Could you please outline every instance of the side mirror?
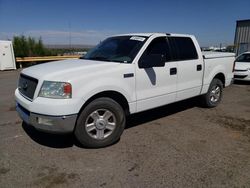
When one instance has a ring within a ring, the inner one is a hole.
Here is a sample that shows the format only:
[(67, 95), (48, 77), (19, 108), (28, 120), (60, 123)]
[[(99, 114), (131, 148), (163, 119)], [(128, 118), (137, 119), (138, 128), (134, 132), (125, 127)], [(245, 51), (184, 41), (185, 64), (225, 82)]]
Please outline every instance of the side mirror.
[(149, 54), (151, 55), (146, 55), (141, 57), (138, 63), (140, 69), (141, 68), (145, 68), (160, 67), (164, 67), (165, 65), (165, 63), (166, 59), (164, 55), (158, 54)]

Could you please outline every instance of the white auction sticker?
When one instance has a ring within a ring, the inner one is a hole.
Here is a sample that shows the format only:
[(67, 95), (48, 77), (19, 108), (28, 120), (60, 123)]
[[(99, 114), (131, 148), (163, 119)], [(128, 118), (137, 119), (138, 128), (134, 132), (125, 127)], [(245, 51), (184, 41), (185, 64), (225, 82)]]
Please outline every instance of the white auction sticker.
[(134, 36), (129, 39), (131, 40), (135, 40), (143, 42), (145, 39), (144, 37), (143, 37)]

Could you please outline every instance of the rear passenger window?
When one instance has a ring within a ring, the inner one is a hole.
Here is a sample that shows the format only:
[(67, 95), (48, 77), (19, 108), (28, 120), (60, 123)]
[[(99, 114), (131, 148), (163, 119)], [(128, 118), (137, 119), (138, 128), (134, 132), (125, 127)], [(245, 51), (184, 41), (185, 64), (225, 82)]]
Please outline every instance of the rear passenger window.
[(172, 55), (172, 60), (177, 61), (190, 60), (199, 58), (195, 47), (191, 38), (187, 37), (168, 37), (169, 43), (171, 47)]

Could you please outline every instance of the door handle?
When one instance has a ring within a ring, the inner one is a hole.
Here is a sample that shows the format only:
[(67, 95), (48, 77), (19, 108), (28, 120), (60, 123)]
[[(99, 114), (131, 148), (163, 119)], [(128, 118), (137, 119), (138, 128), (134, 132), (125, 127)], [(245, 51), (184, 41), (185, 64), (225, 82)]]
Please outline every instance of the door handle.
[(176, 75), (177, 73), (177, 68), (175, 66), (174, 68), (170, 68), (170, 75)]
[(197, 71), (201, 71), (202, 69), (202, 65), (200, 64), (198, 65), (197, 66)]

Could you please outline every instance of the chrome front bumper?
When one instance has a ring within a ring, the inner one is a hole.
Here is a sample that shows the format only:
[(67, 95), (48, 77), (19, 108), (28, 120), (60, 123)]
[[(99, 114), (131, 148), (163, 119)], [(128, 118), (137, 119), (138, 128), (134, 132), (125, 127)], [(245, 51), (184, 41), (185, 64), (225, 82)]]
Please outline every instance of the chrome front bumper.
[(16, 110), (21, 118), (25, 123), (34, 127), (39, 130), (46, 132), (59, 133), (68, 133), (73, 132), (75, 125), (77, 117), (77, 114), (61, 116), (55, 116), (43, 115), (30, 112), (17, 103), (16, 106)]

